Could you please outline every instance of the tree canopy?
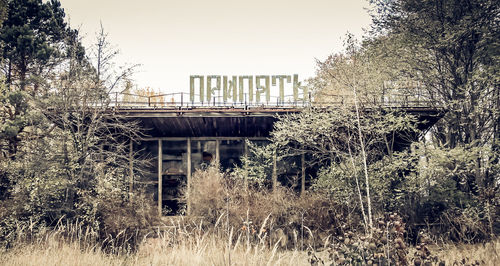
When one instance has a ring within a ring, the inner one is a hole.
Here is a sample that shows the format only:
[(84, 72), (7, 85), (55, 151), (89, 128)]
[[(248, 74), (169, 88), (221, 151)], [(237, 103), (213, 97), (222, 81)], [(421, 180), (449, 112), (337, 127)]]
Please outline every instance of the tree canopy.
[(400, 48), (391, 50), (405, 62), (405, 70), (411, 78), (420, 82), (434, 95), (435, 99), (449, 111), (436, 133), (437, 141), (450, 148), (463, 144), (483, 145), (492, 142), (494, 135), (498, 136), (499, 99), (498, 89), (500, 82), (499, 70), (500, 24), (498, 17), (500, 13), (500, 5), (498, 1), (483, 0), (475, 1), (457, 1), (453, 0), (435, 1), (393, 0), (391, 1), (374, 1), (377, 13), (374, 14), (374, 32), (377, 39), (381, 36), (389, 36), (388, 41), (401, 43)]
[(36, 92), (41, 77), (46, 77), (47, 72), (57, 65), (57, 59), (63, 56), (62, 46), (69, 30), (64, 20), (65, 14), (58, 0), (52, 0), (48, 2), (44, 2), (41, 0), (12, 0), (7, 2), (8, 14), (3, 24), (3, 28), (0, 35), (0, 46), (2, 50), (2, 69), (6, 77), (6, 82), (8, 87), (15, 85), (20, 87), (24, 91), (27, 86), (33, 86), (31, 89)]

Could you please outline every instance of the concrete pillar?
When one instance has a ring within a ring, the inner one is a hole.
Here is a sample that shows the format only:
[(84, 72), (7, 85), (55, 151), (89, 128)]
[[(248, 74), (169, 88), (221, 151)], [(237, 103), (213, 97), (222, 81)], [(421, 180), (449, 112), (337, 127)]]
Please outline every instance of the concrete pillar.
[(158, 140), (158, 210), (159, 216), (162, 216), (162, 172), (162, 161), (163, 163), (162, 154), (162, 141), (160, 140)]
[(220, 165), (220, 141), (218, 138), (216, 141), (216, 147), (215, 147), (216, 149), (215, 162), (218, 168)]
[(188, 138), (187, 141), (187, 193), (186, 197), (187, 203), (187, 213), (185, 214), (190, 215), (191, 213), (191, 206), (190, 195), (191, 175), (192, 175), (191, 170), (192, 172), (191, 165), (191, 138)]

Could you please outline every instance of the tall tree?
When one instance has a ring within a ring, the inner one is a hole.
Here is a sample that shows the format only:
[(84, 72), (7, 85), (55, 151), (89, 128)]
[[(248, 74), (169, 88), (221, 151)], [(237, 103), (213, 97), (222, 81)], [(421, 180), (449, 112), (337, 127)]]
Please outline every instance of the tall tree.
[(0, 0), (0, 29), (2, 25), (2, 24), (6, 17), (7, 11), (7, 0)]
[(492, 148), (493, 153), (477, 160), (475, 174), (468, 181), (472, 190), (477, 190), (476, 186), (485, 187), (494, 183), (490, 170), (491, 160), (498, 162), (498, 151), (500, 103), (499, 91), (500, 79), (500, 19), (500, 2), (492, 0), (463, 1), (453, 0), (425, 1), (415, 0), (373, 0), (376, 10), (373, 29), (376, 37), (388, 38), (400, 44), (400, 48), (391, 51), (406, 62), (406, 69), (413, 79), (422, 83), (439, 103), (449, 111), (434, 132), (435, 140), (446, 148), (454, 148), (459, 146)]
[[(42, 121), (30, 118), (31, 114), (36, 112), (32, 101), (47, 93), (50, 86), (46, 86), (56, 74), (55, 68), (61, 64), (66, 56), (71, 53), (76, 45), (67, 45), (78, 35), (77, 31), (69, 29), (64, 21), (65, 14), (58, 1), (54, 0), (48, 2), (40, 0), (2, 0), (3, 8), (0, 12), (0, 18), (3, 11), (7, 11), (0, 33), (0, 46), (1, 54), (0, 67), (4, 74), (6, 86), (1, 88), (0, 102), (2, 102), (0, 109), (0, 150), (10, 156), (15, 156), (20, 141), (35, 133), (35, 131), (28, 129), (33, 125)], [(77, 54), (81, 60), (84, 56), (84, 50), (79, 43)], [(40, 91), (41, 87), (46, 90)]]
[(3, 27), (0, 33), (0, 46), (2, 50), (2, 56), (4, 60), (1, 67), (6, 77), (6, 83), (9, 88), (13, 85), (18, 86), (22, 91), (26, 90), (27, 86), (32, 86), (31, 94), (36, 94), (40, 82), (39, 78), (44, 75), (50, 70), (57, 65), (57, 59), (62, 57), (61, 47), (64, 42), (67, 31), (66, 24), (64, 21), (65, 14), (58, 0), (52, 0), (48, 3), (41, 0), (8, 0), (8, 12), (6, 20), (3, 23)]
[[(132, 163), (140, 169), (144, 162), (135, 158), (130, 148), (133, 140), (140, 138), (140, 130), (135, 122), (131, 122), (111, 110), (112, 103), (108, 92), (131, 72), (117, 72), (117, 76), (102, 76), (97, 81), (95, 65), (91, 58), (86, 57), (77, 32), (71, 30), (66, 37), (65, 52), (67, 56), (54, 74), (56, 78), (45, 80), (50, 88), (42, 95), (33, 95), (13, 85), (9, 91), (5, 86), (0, 89), (0, 148), (7, 141), (1, 141), (8, 136), (2, 133), (12, 132), (11, 136), (18, 136), (16, 152), (9, 150), (9, 160), (0, 160), (0, 199), (8, 201), (5, 205), (11, 211), (0, 214), (6, 216), (0, 218), (0, 243), (3, 236), (13, 235), (8, 223), (29, 220), (39, 224), (52, 225), (60, 219), (77, 219), (106, 235), (121, 232), (111, 225), (111, 220), (116, 226), (116, 216), (126, 212), (109, 214), (135, 201), (135, 195), (129, 190), (130, 178), (142, 171), (129, 168)], [(25, 131), (20, 132), (18, 126), (12, 130), (4, 130), (15, 126), (7, 115), (15, 110), (25, 110), (20, 107), (26, 108), (26, 112), (19, 115)], [(114, 73), (111, 68), (113, 56), (109, 56), (109, 64), (101, 68), (102, 73)], [(95, 58), (106, 58), (105, 51), (101, 49)], [(98, 34), (98, 39), (107, 44), (107, 40)], [(132, 209), (142, 212), (141, 207)], [(122, 206), (117, 209), (115, 204)], [(23, 106), (14, 106), (19, 103)]]

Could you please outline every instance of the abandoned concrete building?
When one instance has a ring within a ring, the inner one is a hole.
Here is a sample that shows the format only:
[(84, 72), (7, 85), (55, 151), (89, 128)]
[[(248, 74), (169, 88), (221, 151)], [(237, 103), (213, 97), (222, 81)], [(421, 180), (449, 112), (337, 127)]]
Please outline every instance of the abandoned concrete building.
[[(181, 187), (189, 185), (192, 174), (197, 170), (215, 161), (224, 170), (230, 169), (235, 165), (239, 165), (241, 156), (248, 152), (247, 140), (265, 144), (278, 114), (293, 112), (299, 112), (298, 108), (288, 108), (284, 109), (268, 108), (245, 109), (235, 108), (210, 108), (197, 107), (182, 110), (165, 108), (152, 110), (134, 109), (126, 110), (127, 116), (139, 119), (142, 124), (143, 128), (149, 128), (148, 137), (138, 145), (134, 145), (133, 149), (139, 151), (156, 162), (147, 172), (144, 176), (145, 180), (134, 180), (135, 184), (139, 183), (145, 187), (147, 193), (153, 195), (153, 199), (158, 202), (158, 210), (164, 215), (169, 215), (181, 213), (189, 213), (189, 202), (185, 202), (180, 192)], [(300, 169), (290, 169), (298, 171)]]
[[(131, 180), (131, 186), (142, 186), (157, 204), (158, 211), (162, 216), (169, 215), (190, 214), (190, 199), (181, 195), (181, 187), (189, 187), (193, 173), (197, 170), (215, 161), (225, 170), (241, 163), (239, 158), (248, 152), (247, 141), (266, 143), (278, 115), (301, 112), (305, 106), (312, 105), (302, 97), (297, 99), (298, 92), (286, 103), (282, 100), (262, 102), (257, 101), (251, 102), (246, 101), (229, 103), (225, 99), (202, 102), (204, 98), (200, 97), (201, 102), (195, 103), (191, 94), (190, 101), (186, 102), (183, 93), (167, 94), (173, 98), (156, 102), (150, 96), (140, 104), (131, 104), (126, 101), (116, 101), (116, 110), (126, 117), (139, 120), (142, 128), (147, 129), (147, 137), (139, 144), (133, 144), (132, 150), (139, 151), (151, 159), (153, 163), (140, 180)], [(442, 115), (442, 110), (431, 106), (420, 100), (417, 102), (406, 99), (405, 102), (392, 103), (386, 102), (385, 105), (399, 108), (416, 116), (422, 122), (417, 126), (422, 130), (429, 129)], [(284, 167), (287, 171), (278, 173), (273, 178), (273, 183), (288, 176), (293, 175), (300, 177), (298, 188), (302, 191), (309, 187), (310, 178), (315, 169), (309, 169), (304, 163), (304, 157), (299, 156), (290, 167)], [(291, 162), (273, 162), (273, 169), (279, 164)], [(211, 91), (206, 93), (212, 95)]]

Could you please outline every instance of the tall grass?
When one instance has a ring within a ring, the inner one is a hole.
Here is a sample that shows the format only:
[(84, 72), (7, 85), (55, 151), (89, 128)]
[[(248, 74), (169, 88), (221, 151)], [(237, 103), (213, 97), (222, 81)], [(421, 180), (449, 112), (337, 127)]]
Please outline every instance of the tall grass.
[(446, 265), (489, 265), (493, 266), (500, 265), (500, 239), (496, 239), (489, 242), (477, 244), (446, 244), (432, 247), (433, 252), (436, 253), (437, 257), (444, 261)]
[[(180, 221), (171, 221), (171, 224), (158, 227), (142, 240), (136, 252), (124, 252), (126, 248), (119, 248), (119, 252), (110, 253), (91, 240), (92, 236), (87, 236), (90, 232), (79, 234), (75, 232), (62, 231), (62, 227), (56, 230), (48, 231), (45, 236), (30, 242), (19, 242), (12, 249), (0, 251), (0, 265), (147, 265), (311, 265), (311, 255), (306, 251), (302, 251), (298, 248), (290, 250), (280, 249), (277, 241), (271, 245), (248, 243), (243, 232), (237, 233), (230, 229), (228, 236), (226, 230), (221, 223), (218, 228), (206, 229), (192, 222)], [(448, 265), (500, 265), (500, 239), (483, 244), (469, 245), (453, 245), (431, 246), (432, 253), (437, 255), (437, 261), (443, 261)], [(316, 263), (329, 265), (328, 251), (314, 253)], [(81, 238), (68, 237), (72, 234)], [(230, 247), (227, 239), (232, 239)], [(69, 230), (77, 229), (76, 225)]]
[[(152, 229), (142, 240), (137, 250), (133, 252), (125, 247), (117, 245), (110, 249), (108, 244), (105, 248), (98, 241), (94, 241), (94, 232), (82, 229), (79, 225), (60, 226), (56, 229), (46, 232), (44, 237), (39, 236), (36, 241), (19, 240), (11, 249), (0, 251), (0, 265), (280, 265), (307, 264), (308, 259), (306, 253), (299, 250), (286, 251), (278, 248), (279, 241), (270, 245), (265, 234), (260, 234), (260, 241), (255, 243), (245, 237), (246, 232), (241, 231), (236, 233), (234, 228), (227, 230), (221, 222), (207, 229), (203, 224), (181, 219), (177, 220), (172, 219), (167, 223)], [(116, 239), (108, 239), (106, 243), (123, 243), (118, 235)], [(20, 236), (26, 232), (19, 232)]]
[(8, 249), (0, 250), (0, 265), (323, 265), (350, 265), (353, 252), (364, 263), (376, 256), (394, 257), (390, 252), (399, 252), (402, 261), (417, 265), (418, 259), (422, 262), (444, 262), (449, 265), (500, 265), (500, 239), (485, 244), (469, 245), (435, 245), (430, 240), (416, 247), (409, 247), (403, 243), (404, 233), (404, 224), (397, 213), (377, 219), (378, 238), (367, 238), (363, 233), (360, 217), (353, 214), (354, 209), (346, 209), (330, 201), (323, 195), (311, 193), (300, 196), (284, 188), (271, 191), (226, 178), (217, 170), (209, 169), (195, 174), (191, 191), (194, 216), (186, 217), (171, 217), (155, 221), (156, 225), (143, 228), (131, 227), (104, 235), (78, 221), (70, 223), (60, 220), (54, 228), (33, 230), (35, 224), (20, 225), (13, 233), (16, 237)]
[(191, 214), (195, 216), (203, 217), (207, 224), (211, 225), (223, 223), (225, 227), (219, 227), (217, 230), (233, 228), (235, 235), (239, 232), (245, 232), (244, 237), (252, 243), (260, 243), (265, 235), (269, 249), (275, 243), (279, 241), (279, 248), (298, 249), (305, 249), (310, 246), (314, 248), (320, 246), (331, 235), (338, 235), (350, 230), (355, 230), (359, 228), (361, 218), (354, 209), (338, 204), (328, 195), (318, 192), (308, 192), (300, 196), (291, 189), (279, 186), (271, 190), (258, 183), (254, 183), (237, 177), (229, 177), (220, 172), (216, 167), (211, 167), (204, 171), (199, 171), (194, 174), (189, 194), (192, 205)]

